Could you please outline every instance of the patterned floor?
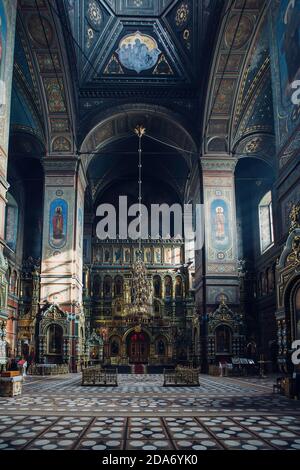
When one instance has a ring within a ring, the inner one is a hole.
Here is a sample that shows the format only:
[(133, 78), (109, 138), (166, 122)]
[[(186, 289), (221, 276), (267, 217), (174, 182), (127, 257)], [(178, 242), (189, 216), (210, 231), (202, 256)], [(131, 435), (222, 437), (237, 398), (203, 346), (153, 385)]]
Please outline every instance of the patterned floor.
[(157, 375), (139, 376), (119, 376), (119, 388), (80, 387), (80, 375), (70, 375), (63, 377), (47, 378), (27, 377), (22, 397), (0, 398), (0, 450), (19, 449), (32, 449), (54, 450), (60, 449), (101, 450), (111, 449), (168, 450), (215, 450), (300, 449), (300, 403), (272, 393), (273, 379), (262, 381), (257, 379), (243, 380), (200, 376), (201, 387), (197, 388), (162, 388), (162, 376)]

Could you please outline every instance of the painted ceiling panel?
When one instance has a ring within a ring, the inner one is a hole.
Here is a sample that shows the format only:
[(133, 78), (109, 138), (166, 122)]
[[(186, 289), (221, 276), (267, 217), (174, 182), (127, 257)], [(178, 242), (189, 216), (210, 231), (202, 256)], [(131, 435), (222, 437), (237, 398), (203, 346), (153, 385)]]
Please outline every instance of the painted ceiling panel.
[(126, 15), (143, 17), (144, 16), (158, 16), (175, 0), (106, 0), (106, 2), (113, 10), (115, 14), (120, 15), (126, 16)]
[(108, 79), (110, 86), (115, 82), (119, 88), (120, 83), (149, 84), (160, 83), (165, 86), (177, 83), (194, 84), (199, 84), (199, 76), (197, 72), (201, 64), (201, 57), (204, 52), (205, 44), (203, 33), (210, 21), (212, 21), (216, 6), (216, 1), (200, 2), (196, 0), (76, 0), (66, 0), (65, 3), (74, 38), (76, 43), (78, 73), (80, 86), (85, 88), (91, 85), (107, 83)]

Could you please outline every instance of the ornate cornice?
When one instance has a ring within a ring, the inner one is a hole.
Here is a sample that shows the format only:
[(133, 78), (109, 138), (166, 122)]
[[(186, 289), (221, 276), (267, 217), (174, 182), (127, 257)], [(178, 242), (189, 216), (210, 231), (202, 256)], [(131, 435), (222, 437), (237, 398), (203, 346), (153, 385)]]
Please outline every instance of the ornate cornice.
[(237, 163), (237, 159), (235, 157), (227, 155), (223, 157), (220, 155), (215, 156), (211, 155), (213, 156), (205, 156), (201, 158), (201, 165), (203, 170), (222, 171), (227, 171), (234, 172)]

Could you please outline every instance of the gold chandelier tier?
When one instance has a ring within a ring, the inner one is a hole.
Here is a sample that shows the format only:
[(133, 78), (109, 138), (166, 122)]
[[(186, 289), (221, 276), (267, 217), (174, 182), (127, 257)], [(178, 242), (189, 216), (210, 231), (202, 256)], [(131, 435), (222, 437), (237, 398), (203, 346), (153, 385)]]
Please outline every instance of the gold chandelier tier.
[(147, 275), (147, 270), (143, 260), (143, 256), (141, 246), (141, 222), (142, 186), (142, 138), (145, 134), (146, 130), (143, 125), (138, 125), (134, 131), (138, 137), (139, 141), (138, 157), (139, 155), (138, 170), (139, 175), (138, 180), (138, 186), (139, 194), (138, 198), (139, 206), (139, 251), (137, 252), (137, 256), (132, 268), (132, 302), (130, 308), (130, 316), (132, 316), (138, 321), (139, 321), (150, 316), (151, 310), (151, 290)]
[(142, 253), (140, 250), (137, 254), (137, 258), (132, 268), (132, 302), (130, 310), (131, 315), (138, 318), (145, 316), (149, 316), (151, 309), (151, 292), (150, 285), (149, 281), (147, 277), (147, 270), (142, 258)]

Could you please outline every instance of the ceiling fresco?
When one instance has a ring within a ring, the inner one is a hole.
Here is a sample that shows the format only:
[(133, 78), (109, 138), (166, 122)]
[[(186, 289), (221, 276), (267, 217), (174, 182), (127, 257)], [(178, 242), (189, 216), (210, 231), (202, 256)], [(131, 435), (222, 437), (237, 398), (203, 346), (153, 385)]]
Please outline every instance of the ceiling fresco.
[(203, 90), (210, 58), (205, 52), (208, 46), (213, 44), (222, 2), (214, 0), (197, 1), (193, 0), (65, 0), (66, 35), (72, 39), (79, 86), (80, 106), (81, 114), (85, 115), (92, 110), (111, 106), (111, 101), (117, 96), (119, 100), (142, 96), (167, 106), (169, 101), (171, 106), (190, 116), (199, 115), (197, 99)]

